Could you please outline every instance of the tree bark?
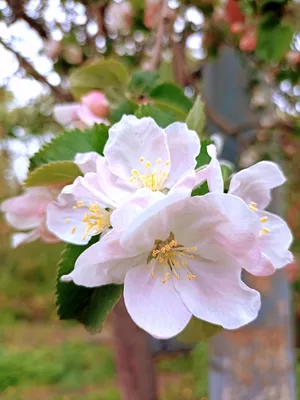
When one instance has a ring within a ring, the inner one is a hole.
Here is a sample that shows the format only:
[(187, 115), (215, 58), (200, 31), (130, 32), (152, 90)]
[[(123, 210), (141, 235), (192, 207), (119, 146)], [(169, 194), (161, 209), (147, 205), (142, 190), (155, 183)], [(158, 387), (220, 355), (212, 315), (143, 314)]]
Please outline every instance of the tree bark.
[(130, 317), (126, 309), (123, 298), (122, 298), (112, 312), (112, 318), (115, 346), (115, 355), (117, 370), (117, 374), (121, 395), (121, 400), (158, 400), (155, 371), (152, 356), (149, 345), (149, 338), (147, 334), (139, 328), (135, 324)]

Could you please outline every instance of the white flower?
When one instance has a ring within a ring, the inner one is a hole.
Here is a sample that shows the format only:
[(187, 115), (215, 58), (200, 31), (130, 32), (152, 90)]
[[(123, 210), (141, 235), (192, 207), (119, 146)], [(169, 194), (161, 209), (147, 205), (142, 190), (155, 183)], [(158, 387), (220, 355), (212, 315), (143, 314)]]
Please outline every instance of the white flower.
[(62, 278), (63, 282), (72, 280), (78, 285), (93, 287), (114, 283), (119, 284), (124, 282), (124, 296), (127, 309), (135, 323), (155, 337), (168, 338), (176, 335), (186, 326), (192, 315), (212, 323), (218, 324), (228, 329), (234, 329), (246, 324), (256, 318), (260, 305), (259, 293), (245, 285), (241, 279), (241, 263), (248, 265), (256, 261), (260, 254), (256, 240), (260, 227), (259, 221), (241, 199), (231, 195), (210, 193), (204, 196), (181, 199), (174, 193), (159, 199), (152, 197), (162, 195), (156, 192), (152, 193), (147, 188), (136, 193), (130, 207), (124, 205), (120, 208), (112, 221), (114, 228), (97, 243), (88, 248), (77, 260), (73, 272)]

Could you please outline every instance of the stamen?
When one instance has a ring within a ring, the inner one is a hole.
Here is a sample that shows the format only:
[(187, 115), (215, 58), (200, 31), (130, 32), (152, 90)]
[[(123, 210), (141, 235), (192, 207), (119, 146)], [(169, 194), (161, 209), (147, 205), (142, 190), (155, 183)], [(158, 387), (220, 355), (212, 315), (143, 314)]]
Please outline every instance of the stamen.
[(132, 173), (133, 176), (138, 176), (139, 175), (139, 171), (136, 169), (132, 169), (131, 173)]
[(250, 210), (254, 211), (255, 212), (259, 210), (254, 206), (252, 205), (249, 205)]
[(262, 231), (265, 233), (269, 233), (270, 231), (270, 229), (266, 228), (262, 228)]
[(257, 203), (252, 201), (251, 200), (250, 205), (251, 205), (255, 207), (257, 206)]
[(78, 207), (84, 207), (85, 205), (83, 201), (78, 201), (76, 202)]
[(190, 250), (193, 251), (197, 251), (197, 247), (191, 247)]
[(75, 209), (73, 210), (77, 209), (77, 206), (73, 206), (72, 209)]
[(67, 218), (66, 217), (65, 222), (69, 223), (67, 222), (70, 222), (70, 218)]
[(144, 162), (146, 163), (144, 164), (146, 168), (150, 168), (151, 166), (151, 162), (150, 161), (146, 161), (148, 162)]
[(264, 223), (268, 221), (268, 217), (266, 216), (262, 217), (261, 216), (260, 220), (263, 224)]
[(140, 160), (143, 164), (145, 160), (145, 158), (144, 157), (140, 157)]
[(167, 160), (165, 163), (166, 166), (169, 166), (170, 164), (170, 160)]
[(73, 226), (71, 230), (71, 233), (74, 234), (75, 234), (76, 228), (76, 226)]
[(159, 164), (160, 164), (162, 160), (160, 159), (162, 158), (157, 158), (156, 163)]

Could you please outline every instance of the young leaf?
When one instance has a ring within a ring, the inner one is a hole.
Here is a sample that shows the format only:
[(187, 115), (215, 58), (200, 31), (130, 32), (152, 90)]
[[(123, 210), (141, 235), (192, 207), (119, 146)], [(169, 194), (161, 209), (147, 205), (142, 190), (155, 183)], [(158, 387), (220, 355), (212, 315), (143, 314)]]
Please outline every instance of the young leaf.
[(153, 71), (137, 71), (132, 74), (131, 80), (129, 84), (129, 90), (135, 94), (136, 95), (140, 96), (144, 96), (148, 94), (158, 82), (160, 79), (159, 74)]
[(197, 163), (196, 165), (196, 169), (205, 165), (209, 164), (211, 157), (208, 155), (207, 150), (207, 146), (215, 143), (210, 139), (203, 139), (201, 142), (201, 148), (200, 152), (196, 158)]
[(163, 83), (153, 88), (149, 94), (149, 97), (153, 99), (158, 103), (163, 104), (168, 106), (172, 106), (180, 110), (185, 113), (188, 113), (192, 106), (192, 102), (185, 96), (183, 90), (179, 87), (172, 83)]
[(191, 194), (191, 197), (197, 196), (201, 196), (206, 194), (210, 192), (209, 191), (208, 185), (206, 180), (205, 182), (204, 182), (198, 186), (194, 188)]
[(60, 161), (58, 162), (52, 162), (43, 165), (37, 168), (28, 174), (28, 176), (24, 183), (24, 187), (42, 186), (61, 183), (66, 183), (73, 182), (78, 176), (82, 175), (81, 171), (75, 163), (71, 161)]
[(196, 343), (203, 340), (207, 340), (218, 333), (224, 329), (222, 327), (193, 317), (187, 326), (177, 337), (180, 342), (187, 343)]
[(141, 105), (138, 109), (135, 114), (138, 118), (146, 117), (150, 117), (154, 119), (157, 124), (162, 128), (164, 128), (177, 120), (169, 113), (161, 110), (159, 108), (152, 104), (148, 104), (146, 105)]
[(119, 106), (111, 111), (111, 116), (110, 114), (112, 124), (114, 124), (121, 120), (121, 119), (123, 115), (127, 115), (134, 114), (138, 107), (139, 106), (135, 103), (129, 100), (126, 100), (120, 104), (119, 105)]
[(99, 89), (101, 90), (113, 87), (117, 88), (124, 87), (128, 82), (129, 77), (128, 72), (124, 65), (117, 61), (111, 60), (101, 60), (92, 64), (76, 69), (70, 76), (70, 87), (72, 92), (75, 97), (79, 98), (83, 95), (92, 90)]
[(69, 273), (74, 269), (74, 265), (78, 257), (90, 246), (98, 241), (99, 237), (93, 237), (88, 245), (82, 246), (67, 244), (63, 253), (59, 266), (56, 289), (57, 299), (58, 314), (61, 320), (75, 319), (83, 323), (88, 330), (92, 332), (99, 332), (102, 328), (104, 322), (108, 314), (114, 306), (122, 294), (122, 285), (108, 285), (96, 288), (88, 288), (76, 285), (72, 282), (60, 282), (61, 276)]
[(108, 127), (104, 123), (83, 131), (77, 130), (67, 131), (61, 135), (56, 137), (52, 141), (41, 148), (30, 160), (30, 165), (29, 170), (31, 171), (40, 166), (47, 163), (52, 162), (70, 160), (72, 161), (77, 153), (81, 153), (94, 151), (103, 155), (103, 150), (108, 138)]
[(187, 115), (186, 123), (189, 129), (196, 131), (200, 137), (204, 136), (203, 135), (204, 129), (206, 121), (204, 109), (204, 104), (200, 96), (197, 96), (193, 106), (189, 112), (188, 117)]

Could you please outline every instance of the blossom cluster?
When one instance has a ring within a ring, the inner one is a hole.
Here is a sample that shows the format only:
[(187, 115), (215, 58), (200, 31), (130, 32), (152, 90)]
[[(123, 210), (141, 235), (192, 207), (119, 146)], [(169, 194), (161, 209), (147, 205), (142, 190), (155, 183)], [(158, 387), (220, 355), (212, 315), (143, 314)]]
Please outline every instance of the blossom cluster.
[[(9, 223), (19, 229), (34, 229), (23, 241), (33, 240), (39, 236), (44, 240), (59, 240), (78, 245), (87, 245), (92, 236), (100, 235), (100, 240), (87, 248), (77, 259), (73, 271), (61, 278), (66, 285), (71, 281), (78, 285), (91, 288), (111, 284), (124, 284), (124, 300), (129, 313), (136, 324), (157, 338), (168, 338), (176, 335), (185, 328), (192, 316), (229, 329), (235, 329), (249, 323), (257, 317), (261, 304), (260, 293), (246, 285), (242, 279), (243, 269), (256, 276), (267, 276), (291, 262), (293, 257), (289, 250), (292, 240), (292, 235), (286, 223), (280, 217), (265, 210), (271, 200), (271, 190), (285, 182), (285, 177), (277, 164), (269, 161), (262, 161), (233, 175), (225, 193), (221, 165), (217, 158), (215, 145), (209, 144), (206, 149), (211, 162), (199, 166), (197, 160), (201, 147), (199, 136), (184, 123), (176, 122), (163, 129), (158, 126), (152, 118), (146, 117), (139, 119), (131, 115), (126, 115), (109, 129), (109, 137), (104, 148), (103, 156), (93, 152), (77, 154), (74, 160), (83, 174), (61, 190), (43, 187), (30, 189), (23, 196), (5, 201), (2, 206)], [(208, 193), (202, 195), (196, 190), (207, 181)]]

